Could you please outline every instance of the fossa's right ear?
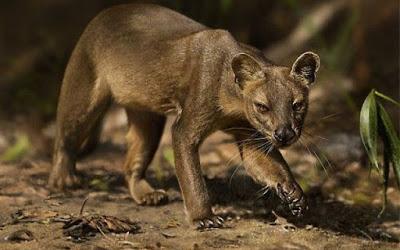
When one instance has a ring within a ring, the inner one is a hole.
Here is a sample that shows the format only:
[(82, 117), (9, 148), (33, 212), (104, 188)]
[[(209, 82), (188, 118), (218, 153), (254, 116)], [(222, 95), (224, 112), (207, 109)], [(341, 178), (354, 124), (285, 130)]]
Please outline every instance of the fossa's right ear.
[(240, 53), (236, 55), (235, 55), (232, 60), (231, 66), (235, 76), (235, 81), (239, 86), (242, 90), (243, 89), (245, 85), (249, 82), (261, 80), (265, 79), (265, 75), (259, 63), (254, 58), (249, 55), (245, 53)]
[(320, 67), (320, 59), (318, 55), (312, 52), (305, 52), (296, 59), (292, 66), (291, 73), (290, 73), (293, 77), (301, 79), (302, 81), (306, 83), (306, 85), (310, 85), (314, 83), (316, 78), (316, 75)]

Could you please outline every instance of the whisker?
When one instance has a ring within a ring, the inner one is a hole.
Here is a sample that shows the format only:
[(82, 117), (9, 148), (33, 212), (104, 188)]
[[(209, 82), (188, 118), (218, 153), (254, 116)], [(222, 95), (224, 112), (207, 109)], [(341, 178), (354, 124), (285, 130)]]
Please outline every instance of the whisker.
[[(251, 154), (246, 157), (246, 164), (250, 165), (250, 166), (254, 164), (259, 158), (259, 157), (263, 156), (264, 153), (266, 157), (271, 151), (272, 151), (273, 147), (271, 142), (267, 141), (267, 142), (260, 145), (253, 149), (254, 150)], [(256, 155), (258, 153), (260, 153), (258, 150), (264, 148), (261, 153), (261, 154), (255, 157), (253, 156)]]
[[(260, 155), (254, 158), (252, 156), (257, 153), (257, 150), (261, 148), (265, 148), (262, 151), (262, 152), (266, 157), (272, 151), (274, 147), (270, 141), (267, 141), (267, 142), (260, 145), (254, 149), (253, 149), (254, 151), (251, 155), (247, 157), (247, 161), (250, 165), (258, 159), (258, 158), (263, 155)], [(260, 194), (255, 198), (255, 202), (270, 193), (271, 188), (269, 186), (265, 186), (255, 193), (258, 194)]]
[(334, 113), (327, 115), (321, 118), (320, 120), (330, 119), (330, 118), (341, 115), (341, 113)]
[(312, 152), (318, 160), (326, 175), (329, 176), (325, 166), (322, 161), (321, 159), (315, 151), (311, 150)]
[[(267, 147), (269, 148), (272, 144), (271, 142), (267, 141), (266, 142), (260, 145), (259, 145), (252, 149), (253, 151), (251, 154), (246, 157), (246, 161), (248, 165), (253, 165), (254, 163), (260, 156), (254, 158), (253, 156), (260, 152), (258, 150), (262, 148)], [(264, 153), (265, 153), (266, 149), (265, 149), (261, 152)]]
[(264, 197), (270, 193), (271, 189), (271, 187), (267, 186), (266, 186), (262, 188), (263, 192), (255, 198), (255, 202), (256, 201)]
[(310, 140), (307, 141), (313, 145), (311, 146), (313, 146), (317, 149), (319, 154), (321, 154), (324, 159), (327, 163), (329, 168), (332, 169), (333, 167), (331, 163), (328, 158), (323, 151), (323, 150), (320, 149), (315, 143)]
[(318, 135), (314, 135), (304, 129), (303, 128), (303, 133), (304, 133), (309, 136), (312, 137), (319, 137), (317, 138), (325, 140), (329, 141), (330, 140), (326, 138)]
[[(254, 144), (255, 146), (252, 150), (253, 152), (246, 156), (246, 158), (243, 157), (243, 161), (242, 164), (247, 164), (250, 166), (254, 164), (254, 163), (260, 156), (255, 157), (253, 156), (259, 153), (260, 153), (260, 148), (264, 154), (267, 150), (267, 156), (272, 149), (272, 142), (268, 140), (268, 139), (264, 137), (259, 137), (261, 138), (254, 137), (260, 132), (256, 131), (246, 139), (236, 141), (237, 144), (239, 144), (239, 154), (241, 154), (241, 148)], [(233, 178), (238, 170), (240, 166), (240, 165), (235, 168), (235, 169), (229, 179), (229, 187), (232, 188), (232, 184)], [(232, 160), (237, 157), (238, 154), (236, 154), (228, 161), (227, 165), (229, 165)], [(261, 145), (257, 143), (262, 142)], [(265, 191), (263, 195), (264, 196), (265, 195)]]
[(327, 170), (326, 169), (320, 158), (318, 156), (314, 151), (310, 150), (310, 148), (304, 143), (303, 142), (300, 137), (299, 140), (304, 147), (306, 148), (310, 155), (314, 155), (319, 162), (324, 171), (327, 176), (328, 176)]
[[(315, 144), (311, 139), (306, 142), (311, 143), (312, 146), (315, 147), (319, 154), (322, 155), (322, 156), (330, 169), (333, 169), (333, 167), (331, 163), (328, 158), (323, 151), (323, 150), (320, 149), (317, 144)], [(308, 138), (303, 138), (306, 139)]]
[[(232, 160), (242, 154), (241, 151), (240, 147), (239, 150), (238, 148), (239, 152), (237, 153), (229, 159), (229, 161), (224, 165), (229, 167), (230, 164)], [(234, 176), (239, 168), (240, 167), (242, 166), (238, 165), (233, 172), (230, 178), (229, 179), (229, 186), (231, 189), (232, 185), (232, 181)], [(243, 147), (244, 146), (248, 145), (248, 143), (243, 143), (241, 146)], [(255, 134), (251, 135), (252, 136)]]
[(269, 188), (269, 186), (265, 186), (263, 187), (259, 190), (255, 193), (257, 194), (262, 193), (266, 192), (264, 191)]
[(220, 130), (222, 131), (226, 131), (237, 130), (250, 131), (254, 131), (258, 132), (255, 128), (241, 127), (230, 127), (232, 128), (222, 129)]
[(266, 140), (265, 138), (256, 138), (252, 139), (248, 138), (249, 139), (245, 139), (241, 140), (235, 142), (238, 143), (247, 142), (251, 141), (249, 142), (254, 142)]
[(237, 170), (242, 166), (238, 165), (233, 172), (229, 180), (229, 185), (230, 189), (232, 186), (232, 182), (233, 178), (237, 171)]
[(334, 114), (330, 114), (323, 117), (319, 119), (307, 122), (306, 125), (307, 126), (311, 124), (315, 124), (322, 121), (323, 122), (328, 119), (333, 118), (333, 117), (341, 115), (341, 113), (332, 113)]

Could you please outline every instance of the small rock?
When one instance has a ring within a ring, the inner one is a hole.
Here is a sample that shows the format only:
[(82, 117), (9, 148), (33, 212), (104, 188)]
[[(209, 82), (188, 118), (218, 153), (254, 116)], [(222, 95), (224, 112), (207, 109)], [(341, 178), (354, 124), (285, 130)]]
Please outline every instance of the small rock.
[(162, 235), (166, 238), (175, 238), (176, 236), (176, 235), (169, 233), (165, 232), (161, 232), (161, 236)]
[(16, 231), (5, 237), (5, 240), (8, 241), (20, 242), (25, 241), (30, 241), (34, 239), (33, 233), (30, 231), (26, 229), (24, 229)]
[(291, 232), (295, 231), (297, 228), (296, 226), (290, 223), (283, 225), (283, 227), (281, 227), (285, 230), (283, 231)]
[(314, 228), (312, 225), (306, 225), (305, 229), (308, 230), (310, 230)]

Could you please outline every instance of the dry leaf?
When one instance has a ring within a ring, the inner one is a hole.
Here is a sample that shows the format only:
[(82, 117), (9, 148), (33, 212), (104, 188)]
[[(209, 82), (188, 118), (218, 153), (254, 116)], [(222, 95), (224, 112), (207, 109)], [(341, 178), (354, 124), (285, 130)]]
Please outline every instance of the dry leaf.
[(120, 219), (113, 216), (93, 215), (88, 216), (72, 217), (70, 220), (66, 221), (63, 227), (65, 235), (72, 237), (74, 239), (82, 239), (88, 237), (93, 236), (101, 230), (101, 232), (108, 233), (137, 233), (140, 228), (136, 222), (133, 222), (128, 219)]

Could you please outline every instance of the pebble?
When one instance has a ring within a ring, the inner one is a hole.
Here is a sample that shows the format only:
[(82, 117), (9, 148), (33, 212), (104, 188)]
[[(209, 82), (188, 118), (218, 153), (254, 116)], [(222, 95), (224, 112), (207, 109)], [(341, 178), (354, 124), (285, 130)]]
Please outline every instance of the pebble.
[(24, 229), (16, 231), (5, 237), (5, 240), (8, 241), (20, 242), (23, 241), (30, 241), (34, 239), (33, 233), (30, 231), (26, 229)]

